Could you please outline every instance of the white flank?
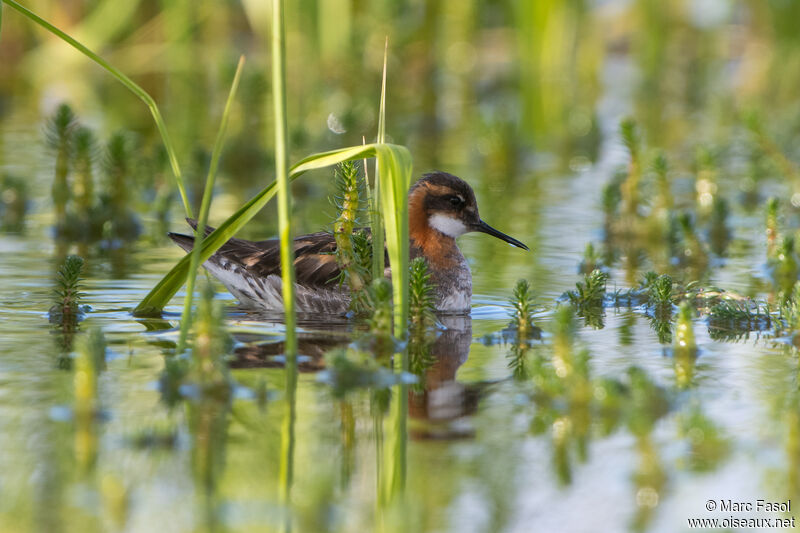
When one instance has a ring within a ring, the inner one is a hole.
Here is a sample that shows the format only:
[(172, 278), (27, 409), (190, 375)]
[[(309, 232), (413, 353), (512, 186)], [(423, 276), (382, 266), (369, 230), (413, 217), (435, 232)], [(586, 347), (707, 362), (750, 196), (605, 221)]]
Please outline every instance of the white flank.
[(467, 232), (467, 228), (465, 224), (459, 220), (442, 214), (434, 214), (429, 220), (429, 226), (445, 235), (455, 238), (462, 235)]

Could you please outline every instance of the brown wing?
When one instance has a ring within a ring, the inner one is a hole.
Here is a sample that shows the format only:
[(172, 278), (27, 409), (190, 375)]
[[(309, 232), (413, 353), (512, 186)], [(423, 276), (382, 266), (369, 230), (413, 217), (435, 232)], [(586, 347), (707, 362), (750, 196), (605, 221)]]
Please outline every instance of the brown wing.
[[(336, 247), (334, 236), (326, 231), (297, 237), (294, 241), (294, 246), (296, 281), (301, 284), (309, 286), (322, 286), (337, 283), (341, 272), (334, 254)], [(217, 253), (244, 266), (247, 270), (258, 276), (280, 275), (280, 248), (278, 238), (255, 242), (241, 239), (232, 238), (223, 245)], [(186, 220), (195, 230), (197, 222), (192, 219)], [(215, 229), (206, 225), (206, 236)]]

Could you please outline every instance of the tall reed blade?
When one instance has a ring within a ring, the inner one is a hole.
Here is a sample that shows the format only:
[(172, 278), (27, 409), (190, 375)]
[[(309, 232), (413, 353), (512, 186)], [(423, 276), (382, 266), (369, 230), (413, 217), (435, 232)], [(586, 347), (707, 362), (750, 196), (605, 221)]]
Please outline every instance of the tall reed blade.
[[(373, 238), (373, 255), (372, 276), (374, 280), (384, 276), (384, 269), (383, 238), (384, 234), (382, 214), (377, 204), (381, 195), (380, 191), (381, 185), (379, 166), (379, 162), (376, 160), (373, 194), (371, 195), (370, 212), (370, 222)], [(378, 120), (378, 129), (376, 141), (379, 144), (385, 144), (385, 101), (388, 48), (388, 35), (385, 42), (384, 59)]]
[(184, 185), (180, 168), (175, 152), (159, 110), (153, 98), (143, 89), (124, 74), (88, 48), (61, 30), (19, 4), (14, 0), (1, 0), (0, 5), (4, 2), (27, 18), (54, 34), (102, 67), (111, 74), (127, 88), (143, 101), (148, 107), (152, 115), (167, 151), (171, 167), (177, 183), (187, 216), (193, 216)]
[(280, 476), (281, 483), (280, 498), (285, 515), (284, 530), (288, 532), (291, 528), (291, 489), (293, 477), (295, 406), (297, 379), (297, 348), (295, 302), (295, 283), (293, 241), (291, 222), (291, 196), (288, 166), (288, 150), (286, 100), (285, 36), (283, 0), (273, 0), (271, 58), (272, 56), (272, 85), (274, 124), (275, 162), (278, 202), (278, 214), (283, 304), (285, 325), (285, 412), (282, 426)]
[(186, 286), (186, 295), (182, 315), (180, 333), (176, 351), (180, 353), (184, 350), (189, 329), (191, 325), (191, 311), (194, 292), (194, 288), (198, 267), (200, 263), (200, 246), (204, 240), (205, 230), (208, 219), (218, 165), (223, 146), (230, 110), (236, 94), (245, 60), (244, 55), (240, 57), (224, 109), (213, 149), (201, 204), (198, 222), (195, 235), (195, 245), (190, 255), (190, 261), (189, 274)]

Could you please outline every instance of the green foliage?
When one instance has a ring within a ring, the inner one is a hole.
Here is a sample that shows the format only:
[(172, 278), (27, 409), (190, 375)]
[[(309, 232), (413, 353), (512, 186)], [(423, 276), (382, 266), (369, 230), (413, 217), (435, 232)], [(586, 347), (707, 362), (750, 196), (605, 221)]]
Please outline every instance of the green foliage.
[(596, 269), (584, 276), (584, 282), (576, 282), (576, 289), (565, 293), (564, 294), (574, 306), (581, 308), (598, 306), (602, 306), (606, 291), (606, 285), (609, 278), (608, 273)]
[(96, 156), (97, 148), (94, 135), (90, 129), (84, 126), (78, 126), (75, 131), (74, 138), (74, 151), (73, 166), (76, 176), (73, 191), (78, 212), (80, 216), (88, 219), (95, 200), (94, 195), (93, 163)]
[(384, 278), (374, 279), (367, 291), (367, 299), (369, 307), (373, 309), (373, 313), (366, 321), (368, 332), (359, 339), (359, 345), (381, 358), (388, 358), (397, 351), (398, 347), (397, 341), (392, 333), (393, 320), (392, 307), (392, 290), (391, 283)]
[(47, 143), (56, 154), (55, 173), (51, 191), (56, 214), (56, 226), (63, 226), (65, 222), (67, 203), (70, 197), (70, 193), (68, 180), (69, 168), (72, 146), (72, 137), (77, 123), (75, 115), (69, 105), (62, 103), (51, 117), (46, 121), (45, 130), (45, 135)]
[(519, 279), (516, 284), (513, 292), (513, 296), (510, 302), (513, 308), (511, 325), (517, 332), (519, 339), (527, 339), (536, 327), (533, 325), (534, 301), (532, 290), (528, 281), (524, 279)]
[(356, 164), (352, 161), (346, 161), (337, 165), (335, 173), (336, 192), (333, 201), (337, 209), (338, 214), (334, 223), (334, 235), (336, 242), (336, 258), (341, 270), (340, 284), (346, 282), (351, 292), (351, 309), (358, 312), (358, 303), (360, 299), (356, 293), (363, 290), (369, 279), (369, 266), (364, 271), (363, 258), (357, 256), (353, 240), (354, 231), (362, 210), (361, 198), (364, 188), (364, 182), (361, 178)]
[(780, 204), (778, 199), (774, 197), (770, 197), (767, 201), (766, 206), (766, 226), (767, 248), (767, 255), (768, 259), (772, 259), (776, 257), (777, 248), (779, 240), (779, 220), (778, 222)]
[(760, 303), (749, 300), (737, 300), (725, 299), (711, 307), (709, 314), (709, 325), (714, 327), (748, 331), (761, 330), (765, 330), (772, 327), (772, 320), (769, 308), (765, 303), (763, 309)]
[(588, 274), (597, 269), (602, 270), (604, 267), (601, 254), (594, 246), (592, 243), (587, 243), (584, 252), (583, 258), (579, 266), (579, 273)]
[(606, 286), (609, 276), (606, 272), (596, 269), (589, 274), (585, 275), (583, 282), (577, 282), (575, 290), (565, 292), (562, 296), (568, 298), (570, 302), (577, 310), (579, 315), (585, 318), (587, 323), (593, 327), (601, 329), (603, 325), (602, 318), (603, 306), (606, 295)]
[(82, 290), (81, 277), (84, 261), (81, 257), (71, 255), (66, 258), (64, 263), (60, 266), (56, 275), (56, 287), (54, 291), (54, 300), (49, 312), (51, 322), (59, 324), (70, 323), (77, 323), (82, 316), (83, 312), (80, 305), (80, 301), (84, 294)]
[(515, 335), (509, 355), (509, 366), (512, 370), (515, 377), (519, 379), (528, 378), (527, 363), (527, 355), (531, 339), (541, 338), (541, 330), (533, 324), (534, 299), (531, 287), (527, 280), (521, 279), (516, 283), (510, 303), (513, 309), (509, 326)]
[[(19, 4), (14, 0), (3, 0), (4, 3), (38, 25), (62, 39), (90, 59), (101, 66), (144, 102), (150, 110), (168, 153), (170, 161), (188, 218), (193, 216), (191, 210), (182, 180), (179, 164), (167, 132), (166, 127), (156, 104), (150, 95), (121, 72), (85, 46), (61, 30)], [(62, 120), (62, 124), (67, 123)], [(56, 194), (54, 189), (54, 198)]]
[(419, 256), (410, 263), (409, 294), (409, 323), (412, 336), (421, 334), (433, 327), (436, 321), (435, 312), (435, 287), (431, 281), (426, 260)]
[(659, 308), (661, 308), (672, 305), (673, 291), (673, 280), (670, 276), (665, 274), (659, 276), (654, 279), (648, 279), (647, 275), (654, 273), (648, 272), (646, 275), (645, 281), (647, 284), (648, 300), (650, 305)]

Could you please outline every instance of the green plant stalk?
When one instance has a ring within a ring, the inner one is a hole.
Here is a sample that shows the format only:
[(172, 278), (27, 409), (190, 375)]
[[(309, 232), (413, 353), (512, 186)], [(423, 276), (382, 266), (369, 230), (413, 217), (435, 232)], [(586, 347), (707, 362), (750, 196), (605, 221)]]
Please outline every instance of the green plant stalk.
[(341, 268), (345, 273), (345, 279), (352, 294), (364, 289), (364, 281), (355, 258), (352, 238), (360, 202), (359, 193), (358, 170), (353, 163), (342, 163), (339, 168), (340, 176), (339, 194), (341, 194), (341, 202), (339, 215), (334, 223), (334, 235), (337, 247), (337, 259)]
[[(384, 276), (384, 271), (385, 267), (384, 263), (383, 240), (384, 236), (383, 221), (382, 215), (377, 204), (381, 196), (381, 192), (379, 164), (376, 160), (374, 175), (374, 191), (370, 198), (370, 208), (371, 226), (373, 245), (373, 267), (372, 265), (373, 274), (372, 279), (378, 279)], [(378, 120), (378, 129), (376, 141), (379, 144), (385, 144), (385, 104), (386, 82), (388, 47), (388, 35), (385, 42), (384, 64), (383, 67), (381, 91)]]
[(277, 186), (279, 231), (283, 303), (285, 326), (285, 409), (281, 435), (280, 486), (280, 499), (285, 517), (283, 525), (286, 532), (291, 531), (291, 487), (293, 479), (294, 431), (296, 414), (297, 354), (296, 320), (295, 311), (295, 280), (293, 242), (291, 222), (291, 195), (288, 165), (288, 150), (286, 100), (285, 35), (283, 0), (273, 0), (271, 58), (272, 56), (272, 92), (273, 96), (275, 165)]
[[(391, 144), (370, 144), (365, 146), (356, 146), (310, 155), (297, 163), (290, 169), (289, 179), (293, 181), (308, 171), (327, 167), (348, 160), (376, 157), (382, 174), (391, 186), (382, 189), (380, 201), (388, 222), (386, 227), (387, 241), (390, 263), (395, 270), (393, 274), (394, 284), (395, 327), (403, 336), (408, 314), (408, 225), (407, 194), (411, 179), (412, 167), (410, 152), (405, 147)], [(225, 221), (213, 232), (205, 238), (200, 248), (200, 262), (206, 260), (233, 236), (275, 196), (277, 184), (273, 181)], [(148, 294), (133, 311), (136, 316), (147, 316), (158, 315), (166, 304), (177, 292), (187, 279), (190, 259), (188, 255), (182, 258)]]
[(208, 219), (218, 165), (224, 142), (230, 110), (236, 94), (245, 60), (244, 55), (240, 57), (223, 112), (213, 149), (200, 209), (199, 218), (195, 233), (195, 244), (190, 255), (190, 264), (181, 321), (181, 326), (176, 353), (181, 353), (185, 348), (189, 330), (191, 325), (191, 312), (197, 271), (200, 264), (200, 246), (204, 240), (205, 230)]
[(143, 89), (124, 74), (88, 48), (61, 30), (19, 4), (14, 0), (3, 0), (6, 4), (37, 24), (60, 38), (102, 67), (144, 102), (150, 110), (163, 141), (168, 154), (173, 173), (177, 183), (187, 216), (193, 217), (183, 181), (179, 164), (175, 152), (159, 110), (153, 98)]

